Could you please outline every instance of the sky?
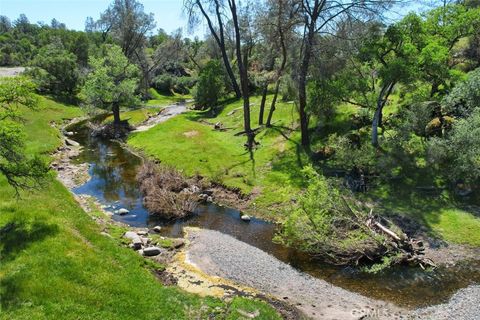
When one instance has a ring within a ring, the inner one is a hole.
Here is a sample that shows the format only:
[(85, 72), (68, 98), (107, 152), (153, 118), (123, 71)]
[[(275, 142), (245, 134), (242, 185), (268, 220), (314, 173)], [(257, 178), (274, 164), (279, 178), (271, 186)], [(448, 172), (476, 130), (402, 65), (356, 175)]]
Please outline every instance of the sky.
[[(4, 15), (13, 21), (21, 14), (25, 14), (31, 23), (42, 22), (49, 23), (54, 18), (66, 25), (68, 29), (80, 30), (84, 30), (85, 22), (86, 18), (90, 16), (96, 21), (99, 17), (100, 13), (104, 11), (114, 0), (0, 0), (0, 15)], [(171, 33), (179, 28), (183, 28), (183, 36), (192, 38), (196, 36), (203, 38), (207, 31), (206, 26), (198, 27), (194, 34), (188, 34), (187, 19), (182, 11), (183, 0), (139, 0), (144, 6), (145, 13), (154, 13), (155, 18), (157, 25), (157, 29), (162, 27), (167, 33)], [(394, 21), (406, 13), (411, 10), (418, 11), (418, 1), (406, 1), (410, 4), (400, 9), (391, 11), (389, 15)]]
[[(80, 30), (84, 30), (86, 17), (91, 16), (95, 20), (99, 18), (100, 13), (104, 11), (110, 4), (113, 0), (0, 0), (0, 15), (6, 16), (12, 21), (16, 19), (20, 14), (24, 13), (32, 24), (41, 21), (49, 24), (52, 18), (56, 18), (59, 22), (65, 23), (68, 29)], [(157, 25), (157, 29), (162, 27), (168, 34), (182, 27), (185, 36), (193, 37), (195, 35), (201, 37), (205, 34), (206, 30), (201, 28), (193, 35), (188, 34), (187, 21), (186, 17), (182, 12), (183, 0), (139, 0), (143, 5), (146, 13), (154, 13), (155, 18)]]

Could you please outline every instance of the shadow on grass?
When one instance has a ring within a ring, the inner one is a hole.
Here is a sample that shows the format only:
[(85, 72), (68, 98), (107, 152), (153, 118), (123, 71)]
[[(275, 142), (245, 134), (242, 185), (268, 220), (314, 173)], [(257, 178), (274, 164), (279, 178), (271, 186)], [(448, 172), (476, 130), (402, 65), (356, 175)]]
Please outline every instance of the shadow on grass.
[(21, 251), (27, 248), (34, 242), (41, 241), (48, 237), (57, 234), (59, 229), (58, 226), (47, 224), (43, 222), (37, 222), (29, 223), (22, 221), (10, 222), (0, 228), (0, 261), (3, 262), (9, 261), (15, 259), (15, 256)]
[(221, 114), (226, 107), (228, 105), (234, 102), (238, 101), (240, 100), (234, 97), (232, 97), (221, 101), (219, 105), (217, 107), (213, 108), (209, 108), (206, 110), (199, 110), (196, 112), (191, 112), (187, 114), (186, 115), (187, 119), (191, 120), (192, 121), (199, 121), (203, 119), (211, 119), (215, 118), (220, 114)]

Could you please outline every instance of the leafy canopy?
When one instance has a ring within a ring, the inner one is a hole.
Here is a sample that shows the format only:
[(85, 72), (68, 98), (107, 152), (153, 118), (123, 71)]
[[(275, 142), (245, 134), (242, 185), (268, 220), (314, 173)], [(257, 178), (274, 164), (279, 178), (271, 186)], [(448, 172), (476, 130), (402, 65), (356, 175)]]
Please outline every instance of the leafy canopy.
[(137, 99), (135, 92), (137, 87), (139, 70), (137, 66), (130, 63), (123, 53), (120, 47), (115, 45), (109, 45), (104, 48), (105, 55), (102, 57), (89, 59), (92, 70), (87, 77), (84, 85), (80, 93), (80, 97), (88, 104), (103, 109), (109, 110), (114, 106), (129, 106), (137, 103)]
[(18, 195), (19, 189), (26, 189), (38, 186), (42, 178), (48, 173), (48, 167), (44, 161), (38, 157), (29, 157), (25, 151), (25, 143), (26, 137), (21, 127), (22, 119), (21, 114), (25, 109), (34, 110), (37, 106), (37, 99), (34, 94), (35, 86), (31, 81), (22, 77), (17, 78), (0, 78), (0, 173), (4, 175), (11, 186), (15, 188)]

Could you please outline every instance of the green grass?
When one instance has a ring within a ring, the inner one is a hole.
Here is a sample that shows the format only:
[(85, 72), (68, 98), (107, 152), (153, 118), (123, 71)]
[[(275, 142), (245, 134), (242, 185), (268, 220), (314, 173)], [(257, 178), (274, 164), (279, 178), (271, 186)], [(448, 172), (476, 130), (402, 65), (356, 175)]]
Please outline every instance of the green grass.
[(150, 88), (148, 92), (152, 98), (146, 102), (146, 106), (163, 106), (174, 103), (183, 101), (189, 99), (193, 98), (192, 97), (191, 95), (182, 95), (174, 93), (170, 95), (166, 95), (158, 93), (155, 89), (151, 88)]
[[(79, 206), (70, 193), (51, 175), (39, 191), (23, 192), (21, 199), (15, 199), (13, 190), (0, 175), (0, 287), (0, 319), (183, 319), (206, 318), (213, 312), (220, 312), (223, 317), (236, 311), (237, 307), (213, 298), (204, 298), (184, 292), (174, 287), (163, 287), (148, 269), (144, 259), (130, 249), (120, 246), (117, 240), (100, 235), (101, 228)], [(48, 153), (60, 145), (60, 136), (57, 130), (49, 126), (52, 121), (58, 122), (83, 114), (78, 108), (59, 104), (42, 97), (40, 111), (26, 115), (26, 127), (29, 153)], [(260, 319), (280, 319), (275, 311), (267, 305), (260, 305)], [(247, 302), (246, 306), (257, 306), (257, 301)], [(120, 236), (121, 230), (113, 230), (116, 236)]]
[[(456, 203), (446, 191), (440, 195), (433, 195), (423, 194), (416, 190), (415, 185), (415, 180), (410, 183), (397, 183), (390, 185), (384, 184), (375, 188), (368, 193), (361, 197), (368, 201), (373, 199), (380, 203), (381, 207), (377, 208), (377, 213), (382, 213), (386, 215), (395, 214), (399, 214), (408, 217), (413, 218), (427, 228), (427, 231), (430, 235), (453, 243), (480, 246), (480, 219), (472, 212), (459, 208), (460, 204)], [(417, 169), (419, 175), (422, 171)]]
[[(148, 119), (148, 117), (156, 114), (163, 108), (159, 106), (158, 107), (140, 108), (131, 110), (123, 111), (121, 112), (120, 116), (122, 120), (128, 120), (129, 124), (134, 126), (138, 125)], [(104, 123), (113, 121), (113, 115), (108, 116), (110, 117), (105, 118)]]
[[(149, 92), (153, 99), (146, 101), (143, 107), (127, 110), (123, 110), (120, 115), (122, 120), (128, 120), (131, 125), (136, 126), (148, 119), (148, 117), (156, 114), (162, 109), (166, 106), (179, 102), (184, 101), (192, 97), (189, 95), (180, 95), (176, 94), (168, 95), (163, 95), (157, 92), (151, 88)], [(113, 114), (104, 120), (104, 123), (113, 121)]]
[[(188, 175), (199, 174), (228, 187), (238, 189), (247, 194), (253, 191), (259, 194), (252, 209), (257, 209), (260, 214), (267, 214), (266, 208), (288, 202), (294, 193), (299, 191), (303, 183), (299, 169), (310, 161), (298, 143), (299, 134), (295, 129), (297, 114), (292, 103), (279, 103), (273, 117), (273, 128), (262, 128), (255, 139), (261, 144), (251, 155), (244, 147), (246, 139), (245, 135), (236, 136), (235, 134), (243, 130), (242, 125), (243, 113), (241, 100), (226, 104), (216, 117), (210, 118), (208, 113), (192, 111), (174, 118), (145, 132), (133, 134), (128, 141), (131, 146), (141, 149), (149, 155), (160, 160), (164, 163), (178, 168)], [(252, 125), (258, 123), (259, 97), (252, 97)], [(220, 121), (227, 130), (223, 131), (214, 130), (213, 125)]]

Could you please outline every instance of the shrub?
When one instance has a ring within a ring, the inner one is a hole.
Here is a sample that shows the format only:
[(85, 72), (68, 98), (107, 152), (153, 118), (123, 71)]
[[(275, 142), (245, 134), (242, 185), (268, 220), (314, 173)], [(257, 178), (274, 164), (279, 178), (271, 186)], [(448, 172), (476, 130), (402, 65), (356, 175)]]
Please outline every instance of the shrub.
[(65, 50), (61, 44), (62, 43), (55, 43), (40, 49), (39, 54), (35, 57), (31, 63), (32, 69), (28, 72), (34, 80), (40, 92), (52, 93), (57, 95), (68, 94), (74, 94), (77, 88), (79, 79), (79, 73), (75, 55)]
[(461, 119), (453, 123), (451, 131), (445, 139), (439, 138), (433, 138), (428, 145), (428, 158), (430, 163), (437, 164), (446, 177), (451, 181), (463, 181), (469, 183), (476, 182), (480, 177), (480, 109), (476, 109), (472, 115), (465, 119)]
[(480, 107), (480, 68), (478, 68), (468, 74), (467, 80), (457, 85), (448, 96), (444, 99), (442, 103), (445, 108), (445, 112), (460, 117), (468, 117), (473, 111), (475, 109)]
[(175, 80), (174, 76), (173, 76), (169, 74), (161, 74), (154, 79), (153, 84), (153, 88), (154, 88), (159, 92), (164, 94), (171, 95), (172, 93), (172, 89), (174, 88)]
[(205, 66), (200, 73), (194, 94), (194, 97), (196, 106), (202, 109), (213, 108), (217, 106), (218, 102), (224, 93), (225, 89), (223, 70), (221, 64), (216, 60), (211, 60)]
[(195, 78), (191, 77), (176, 77), (175, 79), (175, 83), (173, 89), (175, 92), (184, 95), (190, 93), (190, 90), (195, 86), (196, 80)]

